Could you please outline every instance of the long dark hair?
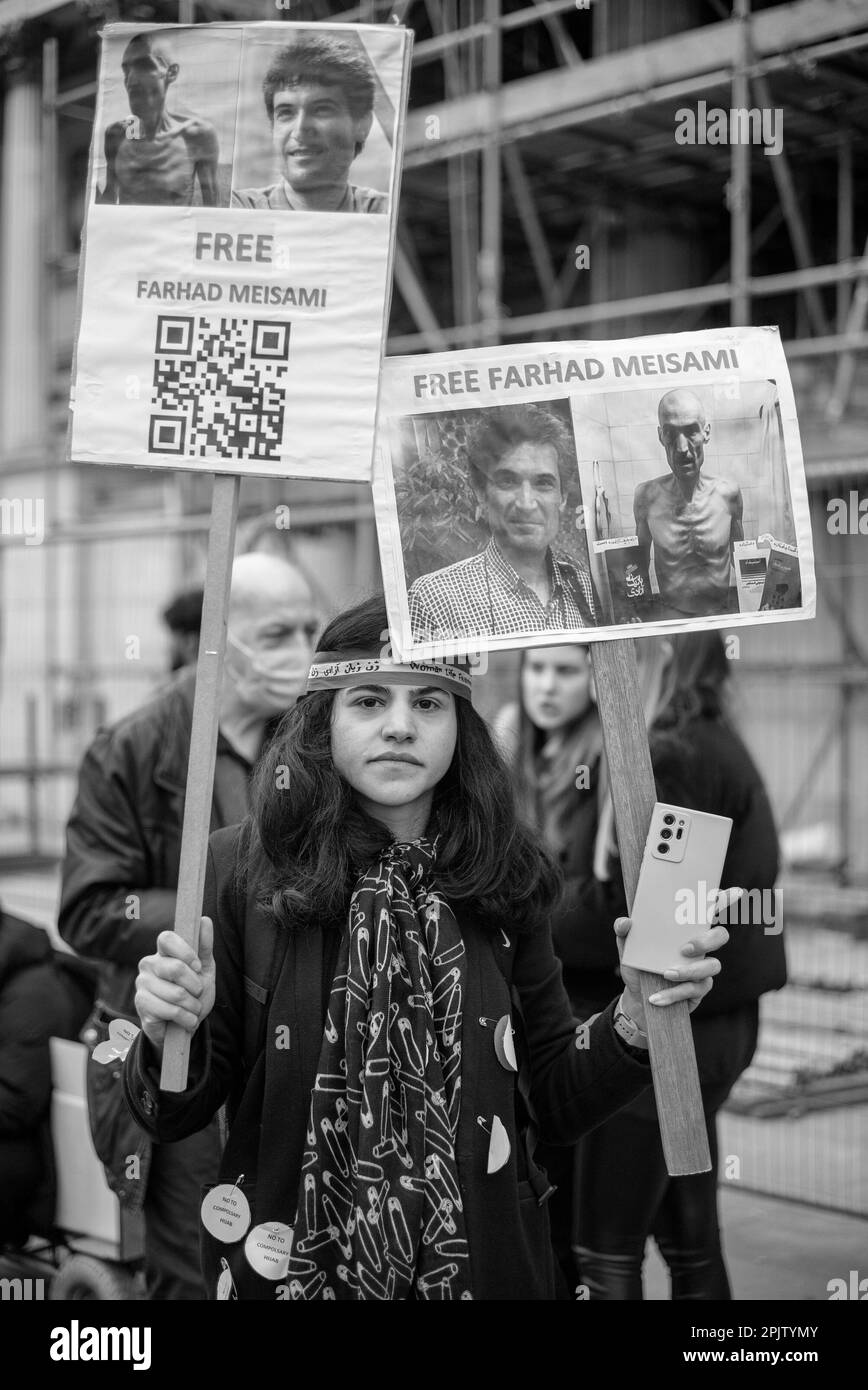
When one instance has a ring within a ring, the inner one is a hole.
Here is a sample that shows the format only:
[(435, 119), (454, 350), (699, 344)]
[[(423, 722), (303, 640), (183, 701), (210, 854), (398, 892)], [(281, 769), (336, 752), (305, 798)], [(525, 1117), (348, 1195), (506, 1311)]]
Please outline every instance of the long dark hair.
[(668, 639), (672, 648), (672, 655), (664, 672), (650, 733), (653, 742), (655, 732), (661, 737), (680, 738), (693, 720), (702, 717), (730, 722), (728, 687), (731, 669), (722, 634), (715, 630), (675, 635)]
[[(335, 691), (316, 691), (302, 698), (285, 717), (253, 780), (252, 816), (268, 865), (259, 895), (260, 904), (283, 927), (337, 922), (345, 917), (357, 873), (369, 866), (392, 839), (388, 828), (362, 811), (351, 786), (335, 768), (331, 752), (331, 721)], [(451, 904), (460, 904), (492, 930), (506, 922), (519, 929), (533, 927), (550, 912), (560, 889), (559, 872), (535, 835), (518, 820), (509, 773), (484, 724), (468, 700), (457, 698), (457, 743), (450, 766), (433, 793), (432, 824), (439, 836), (436, 877), (438, 889)], [(377, 651), (388, 642), (386, 610), (381, 596), (375, 596), (331, 621), (318, 643), (323, 652), (352, 648)]]

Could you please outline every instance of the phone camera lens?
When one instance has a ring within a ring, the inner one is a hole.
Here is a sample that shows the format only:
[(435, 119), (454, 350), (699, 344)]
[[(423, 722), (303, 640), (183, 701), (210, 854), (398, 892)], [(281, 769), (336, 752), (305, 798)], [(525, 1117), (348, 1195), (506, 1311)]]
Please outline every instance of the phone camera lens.
[(670, 827), (675, 821), (675, 817), (671, 813), (667, 813), (663, 818), (664, 824)]
[(658, 846), (658, 853), (665, 854), (669, 852), (669, 845), (666, 843), (660, 843)]
[(661, 838), (665, 840), (671, 839), (673, 833), (671, 829), (667, 828), (661, 830)]

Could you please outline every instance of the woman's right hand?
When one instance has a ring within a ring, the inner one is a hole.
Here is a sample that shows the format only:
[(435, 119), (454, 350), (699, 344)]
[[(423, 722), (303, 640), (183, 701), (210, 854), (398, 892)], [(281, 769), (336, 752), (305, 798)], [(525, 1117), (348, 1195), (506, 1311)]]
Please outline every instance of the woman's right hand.
[(139, 963), (139, 971), (136, 981), (135, 1006), (144, 1033), (161, 1056), (168, 1023), (177, 1023), (192, 1035), (213, 1007), (215, 999), (215, 967), (213, 953), (213, 925), (210, 918), (202, 916), (201, 920), (198, 953), (174, 931), (164, 931), (158, 937), (156, 954), (144, 957)]

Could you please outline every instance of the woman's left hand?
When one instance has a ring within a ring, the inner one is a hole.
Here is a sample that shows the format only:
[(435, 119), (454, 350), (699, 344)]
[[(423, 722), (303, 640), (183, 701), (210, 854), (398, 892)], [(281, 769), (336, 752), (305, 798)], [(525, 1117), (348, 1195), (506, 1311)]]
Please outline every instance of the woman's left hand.
[[(674, 960), (671, 968), (663, 972), (669, 986), (649, 996), (649, 1003), (657, 1007), (664, 1007), (679, 1001), (687, 1001), (689, 1010), (693, 1011), (712, 988), (713, 978), (721, 969), (720, 961), (706, 953), (718, 950), (729, 940), (729, 934), (723, 926), (716, 924), (686, 941), (681, 949), (681, 959)], [(646, 1013), (640, 986), (640, 972), (633, 967), (621, 965), (621, 974), (624, 982), (623, 1009), (644, 1032)], [(614, 928), (618, 941), (619, 954), (623, 954), (623, 943), (631, 928), (630, 918), (620, 918), (615, 921)], [(729, 917), (729, 910), (742, 894), (743, 889), (727, 889), (725, 903), (720, 903), (718, 911)]]

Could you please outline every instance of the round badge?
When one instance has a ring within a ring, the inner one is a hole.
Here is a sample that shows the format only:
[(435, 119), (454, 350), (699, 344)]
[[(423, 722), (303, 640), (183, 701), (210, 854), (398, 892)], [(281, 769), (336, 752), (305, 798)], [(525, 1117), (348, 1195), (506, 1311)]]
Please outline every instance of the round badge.
[(501, 1065), (508, 1071), (517, 1072), (518, 1068), (514, 1044), (514, 1033), (509, 1015), (505, 1015), (497, 1023), (494, 1036), (494, 1044), (497, 1057)]
[(492, 1119), (491, 1134), (486, 1172), (491, 1173), (501, 1170), (508, 1161), (511, 1151), (511, 1146), (507, 1130), (498, 1116), (494, 1115)]
[(275, 1281), (284, 1279), (287, 1272), (293, 1241), (294, 1232), (292, 1226), (279, 1222), (267, 1222), (254, 1227), (249, 1233), (245, 1242), (245, 1257), (252, 1268), (264, 1278)]
[(92, 1053), (93, 1060), (104, 1065), (117, 1059), (124, 1059), (133, 1041), (140, 1031), (138, 1026), (129, 1021), (121, 1019), (112, 1019), (109, 1024), (108, 1031), (108, 1038), (97, 1046)]
[(250, 1206), (242, 1190), (236, 1185), (225, 1183), (213, 1187), (203, 1200), (200, 1210), (201, 1220), (209, 1234), (224, 1243), (233, 1243), (241, 1240), (249, 1228), (251, 1220)]

